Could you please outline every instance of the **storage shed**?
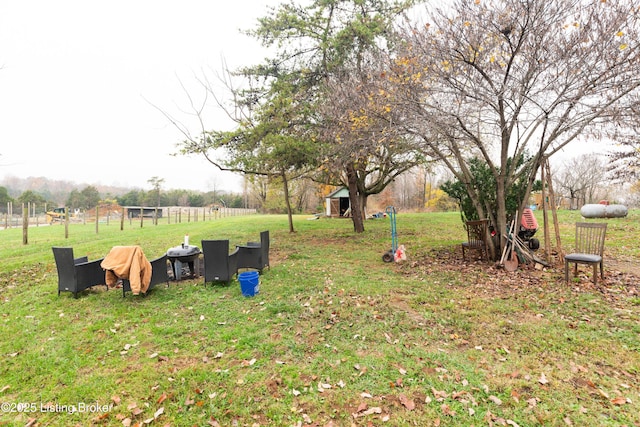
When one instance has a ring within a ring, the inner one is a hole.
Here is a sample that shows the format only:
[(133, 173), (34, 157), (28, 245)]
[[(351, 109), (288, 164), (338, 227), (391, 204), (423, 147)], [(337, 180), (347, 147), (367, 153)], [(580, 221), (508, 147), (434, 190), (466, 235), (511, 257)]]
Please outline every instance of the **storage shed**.
[(128, 218), (140, 218), (141, 215), (146, 218), (154, 218), (157, 212), (158, 219), (163, 217), (163, 209), (159, 207), (157, 208), (153, 207), (131, 206), (123, 206), (127, 211)]
[(325, 206), (326, 208), (326, 215), (332, 217), (343, 217), (347, 212), (347, 217), (350, 206), (348, 189), (346, 187), (342, 187), (329, 194), (326, 198)]

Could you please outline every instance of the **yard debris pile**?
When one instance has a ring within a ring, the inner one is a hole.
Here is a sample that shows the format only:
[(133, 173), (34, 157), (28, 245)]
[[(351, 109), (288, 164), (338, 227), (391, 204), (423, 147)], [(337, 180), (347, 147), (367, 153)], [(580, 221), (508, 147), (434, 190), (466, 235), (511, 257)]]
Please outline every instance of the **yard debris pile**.
[[(404, 274), (426, 277), (433, 271), (446, 271), (460, 273), (464, 278), (465, 286), (473, 287), (480, 295), (499, 297), (524, 287), (535, 287), (565, 286), (564, 279), (563, 264), (557, 263), (557, 267), (537, 269), (534, 264), (520, 265), (517, 271), (513, 272), (507, 271), (496, 264), (480, 260), (463, 261), (459, 248), (450, 247), (431, 250), (425, 254), (415, 254), (409, 262), (398, 267)], [(592, 270), (587, 268), (579, 269), (577, 280), (570, 285), (575, 290), (581, 292), (600, 292), (612, 301), (628, 298), (637, 298), (640, 294), (640, 267), (637, 263), (609, 258), (605, 260), (604, 279), (594, 286), (591, 278)]]

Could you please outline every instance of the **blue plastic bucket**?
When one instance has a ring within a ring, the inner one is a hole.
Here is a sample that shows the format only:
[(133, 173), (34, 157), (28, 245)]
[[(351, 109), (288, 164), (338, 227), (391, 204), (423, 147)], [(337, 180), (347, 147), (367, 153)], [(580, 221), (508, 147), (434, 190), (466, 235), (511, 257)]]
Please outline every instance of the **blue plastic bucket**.
[(250, 297), (254, 296), (259, 293), (259, 273), (256, 271), (247, 271), (239, 274), (238, 279), (240, 283), (241, 291), (243, 296)]

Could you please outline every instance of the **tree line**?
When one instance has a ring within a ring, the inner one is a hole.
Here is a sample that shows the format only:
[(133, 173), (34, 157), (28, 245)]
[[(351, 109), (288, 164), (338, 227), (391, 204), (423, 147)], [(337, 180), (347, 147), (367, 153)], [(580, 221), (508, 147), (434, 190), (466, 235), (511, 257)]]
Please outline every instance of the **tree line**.
[(246, 199), (240, 194), (221, 192), (210, 192), (202, 193), (186, 190), (169, 190), (160, 192), (160, 198), (158, 198), (157, 192), (153, 190), (148, 191), (135, 189), (124, 194), (115, 196), (108, 194), (101, 194), (96, 187), (89, 185), (80, 190), (76, 189), (71, 190), (63, 204), (53, 200), (49, 200), (41, 193), (36, 190), (26, 190), (16, 197), (11, 197), (7, 188), (0, 186), (0, 212), (6, 212), (7, 203), (30, 204), (36, 207), (35, 213), (43, 213), (47, 210), (60, 206), (64, 206), (72, 209), (87, 210), (92, 209), (101, 204), (111, 204), (116, 203), (121, 206), (178, 206), (201, 207), (216, 205), (232, 208), (241, 208), (246, 207)]

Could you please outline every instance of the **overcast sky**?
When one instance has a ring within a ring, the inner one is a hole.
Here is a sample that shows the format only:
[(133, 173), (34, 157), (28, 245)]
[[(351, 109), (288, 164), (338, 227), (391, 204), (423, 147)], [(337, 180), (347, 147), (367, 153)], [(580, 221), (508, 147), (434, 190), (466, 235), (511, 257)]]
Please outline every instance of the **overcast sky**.
[[(240, 29), (254, 28), (258, 17), (266, 15), (268, 5), (277, 5), (280, 0), (236, 0), (232, 1), (196, 0), (114, 0), (107, 2), (84, 0), (0, 0), (0, 180), (7, 176), (25, 177), (38, 176), (81, 183), (129, 186), (150, 190), (149, 179), (156, 176), (165, 179), (164, 189), (223, 190), (240, 190), (240, 177), (221, 173), (200, 157), (172, 156), (183, 137), (154, 105), (189, 125), (189, 117), (180, 110), (188, 110), (188, 101), (181, 83), (195, 99), (202, 99), (203, 92), (196, 79), (205, 75), (211, 78), (222, 69), (222, 57), (231, 68), (259, 63), (265, 55), (256, 41), (240, 33)], [(229, 128), (230, 124), (218, 110), (210, 109), (207, 116), (208, 128)]]

